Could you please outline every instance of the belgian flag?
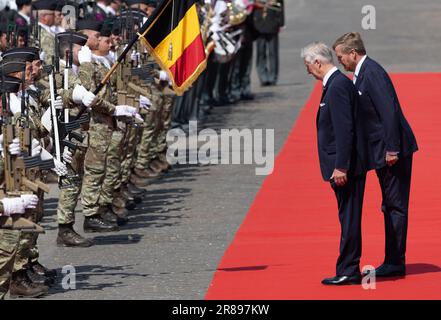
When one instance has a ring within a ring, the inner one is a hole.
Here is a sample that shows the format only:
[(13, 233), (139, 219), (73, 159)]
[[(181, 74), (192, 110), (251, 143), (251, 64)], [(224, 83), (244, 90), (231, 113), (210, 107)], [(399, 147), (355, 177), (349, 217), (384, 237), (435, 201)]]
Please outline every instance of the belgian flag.
[(150, 53), (164, 70), (168, 72), (175, 91), (178, 95), (182, 95), (204, 70), (206, 66), (206, 59), (205, 50), (201, 34), (198, 14), (196, 4), (197, 0), (163, 0), (158, 6), (155, 11), (139, 32), (140, 38), (144, 44), (148, 47)]

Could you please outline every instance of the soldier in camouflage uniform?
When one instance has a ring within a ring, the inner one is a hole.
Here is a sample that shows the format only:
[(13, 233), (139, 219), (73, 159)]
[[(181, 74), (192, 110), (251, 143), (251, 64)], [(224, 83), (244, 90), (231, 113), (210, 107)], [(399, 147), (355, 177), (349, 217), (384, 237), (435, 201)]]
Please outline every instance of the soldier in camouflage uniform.
[[(100, 99), (93, 107), (91, 113), (91, 122), (89, 134), (89, 146), (86, 154), (84, 166), (85, 170), (83, 182), (82, 195), (83, 212), (85, 216), (84, 230), (87, 232), (104, 231), (114, 231), (119, 230), (118, 225), (107, 222), (101, 217), (101, 213), (107, 209), (107, 204), (112, 203), (112, 198), (107, 194), (102, 192), (102, 185), (105, 179), (107, 162), (107, 155), (112, 138), (113, 131), (117, 129), (114, 116), (119, 117), (127, 116), (133, 118), (136, 114), (136, 108), (124, 105), (114, 105), (117, 102), (116, 93), (111, 91), (111, 85), (107, 83), (98, 96)], [(79, 53), (79, 58), (80, 62), (79, 75), (81, 82), (87, 90), (94, 90), (106, 75), (107, 71), (105, 66), (93, 60), (91, 50), (97, 50), (99, 43), (98, 38), (102, 25), (93, 20), (78, 21), (77, 28), (90, 37), (87, 44)], [(88, 45), (94, 45), (90, 49)]]
[[(80, 177), (80, 181), (60, 190), (59, 200), (57, 209), (58, 229), (57, 246), (80, 247), (88, 247), (92, 245), (92, 241), (83, 237), (76, 232), (73, 227), (75, 222), (75, 209), (81, 192), (82, 184), (82, 179), (84, 172), (84, 161), (87, 148), (87, 133), (89, 124), (81, 124), (81, 128), (76, 131), (79, 135), (84, 137), (83, 143), (79, 142), (72, 158), (71, 166), (74, 172)], [(78, 52), (87, 42), (88, 37), (79, 33), (73, 32), (66, 32), (58, 35), (60, 63), (60, 75), (64, 75), (64, 71), (67, 65), (72, 64), (71, 70), (68, 70), (68, 90), (63, 90), (63, 97), (64, 107), (70, 109), (69, 118), (73, 119), (77, 116), (82, 104), (86, 107), (90, 107), (95, 99), (95, 95), (85, 90), (82, 86), (77, 72), (79, 67), (78, 56)], [(66, 52), (71, 52), (70, 57), (66, 57)], [(68, 58), (72, 61), (66, 61)], [(63, 82), (63, 89), (65, 87)]]
[[(9, 230), (1, 229), (4, 221), (2, 217), (0, 229), (0, 299), (2, 299), (8, 290), (11, 277), (13, 281), (11, 284), (11, 296), (19, 296), (34, 297), (42, 295), (46, 293), (48, 289), (46, 286), (33, 284), (29, 278), (25, 268), (21, 268), (20, 270), (16, 270), (17, 259), (20, 259), (17, 255), (21, 252), (25, 252), (28, 254), (23, 257), (26, 265), (29, 261), (30, 252), (27, 251), (32, 248), (34, 237), (24, 236), (29, 235), (16, 230)], [(23, 214), (27, 208), (34, 210), (38, 203), (38, 198), (34, 195), (23, 196), (10, 198), (3, 198), (0, 202), (0, 216), (8, 216), (14, 214)], [(20, 145), (18, 141), (12, 143), (16, 146), (9, 145), (8, 149), (11, 154), (20, 154)], [(0, 158), (0, 184), (4, 183), (4, 164), (3, 155)], [(31, 207), (30, 203), (25, 202), (25, 197), (33, 197), (34, 201)], [(6, 51), (3, 55), (4, 60), (1, 64), (8, 64)], [(1, 137), (1, 152), (3, 152), (3, 136)], [(29, 62), (26, 71), (26, 75), (30, 74)], [(16, 153), (12, 153), (13, 148), (17, 150)], [(24, 239), (24, 245), (22, 245), (22, 239)], [(13, 56), (11, 60), (15, 60)]]
[(33, 3), (33, 7), (37, 10), (38, 14), (39, 23), (40, 41), (41, 57), (47, 65), (51, 65), (53, 62), (53, 58), (55, 50), (54, 43), (54, 35), (50, 28), (54, 25), (54, 20), (55, 10), (58, 3), (54, 0), (38, 0)]

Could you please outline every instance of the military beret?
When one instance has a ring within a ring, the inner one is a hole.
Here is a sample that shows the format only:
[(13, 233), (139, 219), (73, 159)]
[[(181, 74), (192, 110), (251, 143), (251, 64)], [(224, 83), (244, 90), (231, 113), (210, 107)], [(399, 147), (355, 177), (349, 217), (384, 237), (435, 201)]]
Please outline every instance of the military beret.
[(22, 81), (19, 79), (15, 77), (7, 76), (0, 76), (0, 92), (9, 93), (14, 93), (19, 92)]
[(113, 23), (104, 23), (101, 29), (100, 33), (102, 37), (110, 37), (112, 33), (112, 31)]
[(20, 7), (24, 5), (30, 5), (32, 2), (32, 0), (17, 0), (15, 1), (17, 6)]
[(148, 6), (151, 6), (156, 8), (157, 6), (157, 1), (152, 0), (148, 0), (147, 3)]
[(34, 9), (37, 10), (47, 10), (54, 11), (57, 5), (57, 2), (53, 0), (38, 0), (32, 3)]
[(67, 31), (69, 32), (64, 32), (56, 34), (57, 39), (60, 43), (63, 42), (72, 42), (73, 44), (77, 44), (81, 46), (84, 46), (88, 40), (88, 36), (82, 34), (77, 32), (71, 31)]
[(84, 30), (91, 30), (99, 32), (101, 31), (102, 26), (103, 22), (92, 19), (88, 18), (86, 19), (82, 19), (78, 21), (76, 25), (77, 31)]
[(13, 48), (6, 51), (2, 53), (2, 57), (3, 61), (29, 61), (29, 62), (40, 59), (39, 58), (39, 49), (34, 47), (30, 47), (26, 48)]
[(4, 75), (4, 76), (8, 75), (12, 73), (22, 72), (25, 71), (26, 65), (26, 63), (25, 62), (15, 61), (6, 61), (4, 60), (0, 62), (0, 75)]
[(129, 6), (139, 4), (143, 4), (148, 5), (149, 0), (126, 0), (126, 4)]

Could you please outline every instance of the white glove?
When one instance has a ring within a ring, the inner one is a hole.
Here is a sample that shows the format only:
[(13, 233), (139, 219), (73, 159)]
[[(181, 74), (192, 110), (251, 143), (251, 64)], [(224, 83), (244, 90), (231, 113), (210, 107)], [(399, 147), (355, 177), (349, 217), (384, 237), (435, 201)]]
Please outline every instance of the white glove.
[(66, 165), (60, 161), (54, 158), (53, 160), (55, 165), (55, 168), (51, 169), (59, 176), (64, 176), (68, 173)]
[(138, 113), (137, 112), (134, 116), (138, 121), (139, 123), (143, 123), (144, 121), (140, 114)]
[(92, 104), (95, 99), (96, 96), (91, 92), (87, 90), (87, 89), (80, 85), (76, 85), (73, 91), (72, 96), (72, 100), (77, 104), (81, 104), (81, 103), (88, 107)]
[(28, 209), (35, 209), (39, 201), (37, 195), (31, 194), (25, 194), (20, 196), (21, 199), (25, 208)]
[(78, 53), (78, 60), (80, 64), (80, 65), (86, 62), (92, 62), (92, 53), (89, 47), (86, 45), (81, 48)]
[(66, 148), (65, 147), (63, 154), (63, 156), (62, 156), (65, 163), (71, 164), (72, 160), (72, 158), (73, 154)]
[(31, 147), (32, 151), (32, 156), (40, 155), (42, 148), (39, 141), (34, 138), (33, 138)]
[(149, 109), (152, 105), (152, 103), (150, 99), (144, 96), (140, 95), (140, 107), (144, 109)]
[(162, 70), (160, 71), (159, 72), (159, 76), (161, 81), (168, 81), (166, 82), (170, 81), (168, 74), (164, 71)]
[(115, 107), (114, 115), (118, 117), (123, 116), (134, 117), (137, 112), (136, 108), (131, 106), (125, 105), (119, 105)]
[[(64, 109), (63, 108), (63, 103), (62, 98), (63, 97), (59, 96), (55, 99), (54, 105), (55, 109), (60, 110)], [(49, 99), (50, 104), (51, 103), (51, 99)]]
[(22, 197), (15, 197), (13, 198), (5, 198), (1, 199), (1, 200), (3, 204), (3, 214), (4, 216), (8, 216), (16, 214), (23, 214), (25, 211), (25, 207), (24, 203), (21, 198)]
[(12, 142), (9, 146), (9, 151), (10, 155), (19, 155), (21, 152), (20, 143), (19, 138), (14, 138)]

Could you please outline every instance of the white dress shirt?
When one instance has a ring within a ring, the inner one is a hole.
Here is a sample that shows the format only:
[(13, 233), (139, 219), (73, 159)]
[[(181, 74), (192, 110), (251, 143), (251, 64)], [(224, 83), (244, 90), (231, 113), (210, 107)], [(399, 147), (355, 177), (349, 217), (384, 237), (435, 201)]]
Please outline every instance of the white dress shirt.
[(357, 65), (354, 73), (353, 83), (355, 84), (357, 80), (359, 73), (363, 64), (367, 57), (367, 55), (364, 55)]
[(334, 67), (327, 72), (323, 79), (323, 87), (325, 87), (329, 79), (332, 75), (334, 73), (339, 70), (338, 69), (338, 68), (334, 66)]

